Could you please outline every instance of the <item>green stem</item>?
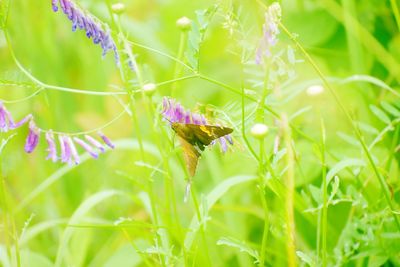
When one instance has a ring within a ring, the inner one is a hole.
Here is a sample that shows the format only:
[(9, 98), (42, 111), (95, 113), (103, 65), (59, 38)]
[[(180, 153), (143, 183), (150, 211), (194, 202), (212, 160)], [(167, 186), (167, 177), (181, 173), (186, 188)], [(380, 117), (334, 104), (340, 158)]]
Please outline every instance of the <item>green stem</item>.
[(321, 153), (322, 175), (322, 183), (323, 197), (322, 218), (321, 217), (322, 223), (321, 222), (322, 226), (321, 232), (322, 238), (321, 237), (322, 243), (322, 266), (325, 267), (327, 266), (327, 221), (328, 197), (326, 175), (327, 169), (326, 165), (325, 152), (325, 147), (326, 135), (324, 123), (322, 119), (321, 120)]
[[(178, 55), (177, 57), (178, 61), (176, 61), (173, 79), (178, 79), (182, 71), (181, 64), (180, 66), (179, 62), (183, 62), (184, 56), (184, 54), (186, 47), (188, 36), (188, 31), (184, 30), (182, 30), (180, 35), (180, 39), (178, 51)], [(171, 92), (171, 96), (174, 96), (175, 92), (177, 88), (177, 83), (175, 83), (172, 85)]]
[(393, 12), (397, 25), (399, 32), (400, 30), (400, 16), (399, 9), (397, 3), (397, 1), (395, 0), (390, 0), (391, 5)]
[[(243, 139), (245, 142), (248, 149), (255, 159), (259, 161), (258, 157), (255, 151), (251, 145), (248, 139), (246, 134), (245, 119), (245, 93), (244, 82), (244, 78), (242, 77), (242, 84), (241, 101), (242, 101), (241, 106), (241, 115), (242, 131), (242, 135)], [(243, 77), (243, 72), (242, 70), (242, 75)]]
[(39, 80), (35, 77), (27, 70), (25, 69), (16, 57), (12, 47), (8, 32), (4, 29), (4, 34), (7, 45), (9, 49), (10, 54), (13, 60), (17, 66), (24, 74), (28, 78), (37, 85), (41, 89), (45, 89), (61, 91), (78, 94), (94, 95), (101, 96), (122, 95), (126, 95), (126, 92), (99, 92), (92, 90), (83, 90), (58, 86), (50, 85), (43, 82)]
[(0, 187), (0, 193), (1, 193), (0, 197), (1, 203), (1, 207), (3, 211), (3, 224), (5, 244), (7, 249), (7, 254), (10, 259), (12, 254), (11, 251), (11, 245), (9, 229), (9, 220), (8, 222), (9, 217), (8, 210), (5, 193), (5, 181), (3, 177), (4, 176), (1, 176)]
[(266, 253), (266, 246), (268, 237), (269, 227), (269, 214), (267, 202), (265, 196), (265, 188), (264, 177), (265, 173), (263, 161), (264, 157), (264, 139), (260, 139), (259, 158), (259, 183), (258, 187), (261, 201), (264, 213), (264, 226), (262, 239), (260, 253), (260, 261), (259, 266), (262, 267), (264, 266)]
[(132, 41), (127, 41), (134, 46), (156, 53), (174, 61), (185, 67), (185, 68), (189, 70), (193, 73), (196, 73), (196, 71), (191, 67), (185, 63), (181, 60), (161, 51), (158, 50), (142, 44)]
[(292, 146), (292, 139), (291, 134), (286, 115), (285, 114), (282, 116), (282, 120), (284, 128), (284, 134), (287, 152), (286, 157), (287, 174), (285, 181), (287, 191), (286, 196), (286, 234), (287, 242), (286, 240), (287, 262), (289, 267), (296, 266), (295, 240), (295, 232), (294, 209), (294, 201), (293, 203), (294, 195), (294, 186), (295, 188), (294, 179), (294, 152)]
[(194, 188), (192, 188), (191, 191), (192, 198), (193, 200), (193, 204), (194, 204), (197, 217), (200, 227), (201, 236), (202, 238), (204, 251), (205, 253), (208, 266), (212, 266), (209, 254), (206, 236), (205, 233), (204, 225), (202, 216)]

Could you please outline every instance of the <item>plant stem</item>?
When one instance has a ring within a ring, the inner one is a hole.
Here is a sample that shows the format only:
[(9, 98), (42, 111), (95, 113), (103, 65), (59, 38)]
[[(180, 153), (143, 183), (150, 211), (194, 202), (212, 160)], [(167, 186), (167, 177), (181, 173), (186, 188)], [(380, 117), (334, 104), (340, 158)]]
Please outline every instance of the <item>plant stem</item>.
[(326, 135), (324, 123), (322, 117), (321, 118), (321, 153), (322, 175), (322, 183), (323, 197), (322, 218), (321, 217), (322, 223), (321, 222), (322, 226), (321, 232), (322, 238), (321, 237), (322, 243), (322, 266), (325, 267), (327, 266), (327, 220), (328, 198), (326, 174), (327, 170), (326, 166), (325, 151)]
[(260, 259), (259, 266), (262, 267), (264, 266), (266, 250), (266, 244), (268, 236), (269, 228), (269, 214), (267, 202), (265, 198), (265, 184), (264, 179), (265, 171), (263, 161), (264, 163), (264, 138), (260, 140), (259, 157), (259, 183), (258, 187), (261, 201), (264, 213), (264, 226), (261, 246), (260, 253)]
[(207, 264), (208, 266), (212, 266), (209, 254), (206, 236), (205, 234), (204, 223), (205, 222), (203, 217), (201, 216), (206, 216), (206, 214), (202, 214), (200, 210), (196, 195), (195, 190), (193, 187), (191, 190), (191, 193), (193, 201), (195, 208), (196, 213), (200, 228), (201, 236), (202, 238), (204, 251), (206, 256)]
[[(179, 62), (183, 62), (184, 58), (184, 54), (186, 47), (188, 36), (188, 31), (184, 30), (181, 30), (180, 37), (180, 39), (178, 51), (178, 55), (177, 57), (178, 61), (176, 61), (173, 79), (177, 79), (180, 75), (182, 70), (181, 66), (179, 63)], [(171, 90), (171, 96), (174, 96), (175, 92), (177, 88), (177, 83), (173, 83)]]
[(287, 239), (286, 243), (287, 257), (287, 263), (289, 267), (296, 266), (295, 239), (295, 233), (294, 210), (294, 205), (293, 201), (294, 195), (294, 186), (295, 188), (294, 179), (294, 152), (292, 146), (292, 139), (290, 129), (287, 118), (284, 113), (282, 116), (282, 121), (284, 128), (284, 134), (287, 152), (286, 157), (287, 174), (285, 182), (287, 191), (286, 196), (286, 232)]
[(400, 30), (400, 16), (399, 9), (397, 3), (397, 1), (395, 0), (390, 0), (391, 5), (393, 12), (397, 25), (399, 32)]

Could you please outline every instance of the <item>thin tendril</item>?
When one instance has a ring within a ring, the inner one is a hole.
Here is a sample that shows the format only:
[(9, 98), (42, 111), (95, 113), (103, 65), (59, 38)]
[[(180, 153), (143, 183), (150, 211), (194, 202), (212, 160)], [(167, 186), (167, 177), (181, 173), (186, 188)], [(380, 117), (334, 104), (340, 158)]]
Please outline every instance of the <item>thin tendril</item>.
[(145, 49), (149, 51), (151, 51), (168, 58), (176, 62), (181, 64), (182, 66), (186, 67), (186, 68), (194, 73), (196, 73), (196, 71), (191, 67), (182, 61), (166, 53), (153, 48), (149, 47), (145, 45), (140, 44), (136, 42), (130, 41), (128, 40), (127, 42), (132, 45), (135, 46)]
[[(125, 109), (124, 108), (122, 112), (121, 112), (115, 117), (112, 120), (101, 126), (90, 130), (72, 133), (60, 132), (56, 131), (52, 131), (54, 134), (63, 135), (75, 136), (89, 134), (96, 132), (98, 132), (112, 124), (122, 117), (125, 113), (127, 113)], [(46, 132), (51, 131), (40, 128), (41, 133), (42, 132)]]

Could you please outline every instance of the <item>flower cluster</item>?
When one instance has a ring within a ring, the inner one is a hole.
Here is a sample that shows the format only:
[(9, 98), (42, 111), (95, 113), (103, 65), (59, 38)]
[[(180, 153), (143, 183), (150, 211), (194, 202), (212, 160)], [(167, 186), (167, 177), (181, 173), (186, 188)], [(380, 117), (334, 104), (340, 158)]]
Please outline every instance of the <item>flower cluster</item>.
[(0, 132), (7, 132), (8, 130), (12, 130), (17, 128), (21, 126), (33, 118), (31, 114), (28, 115), (18, 122), (14, 122), (14, 121), (10, 113), (6, 108), (0, 100)]
[(117, 65), (119, 64), (119, 56), (116, 45), (110, 33), (109, 28), (105, 25), (101, 23), (92, 15), (84, 11), (76, 5), (73, 1), (69, 0), (52, 0), (52, 8), (54, 12), (57, 12), (60, 7), (64, 13), (72, 23), (72, 31), (76, 31), (77, 28), (81, 29), (86, 31), (86, 36), (93, 39), (93, 44), (100, 44), (102, 48), (103, 52), (104, 57), (109, 50), (113, 50), (115, 58)]
[(0, 100), (0, 132), (6, 132), (15, 129), (29, 122), (29, 130), (24, 147), (25, 153), (32, 153), (39, 143), (41, 133), (45, 132), (45, 137), (48, 147), (47, 149), (48, 155), (46, 159), (50, 159), (54, 162), (60, 161), (64, 163), (71, 163), (80, 164), (80, 159), (76, 147), (78, 145), (90, 154), (94, 158), (98, 158), (100, 152), (104, 152), (105, 150), (103, 143), (113, 149), (115, 147), (112, 143), (103, 133), (99, 132), (99, 136), (103, 142), (101, 142), (89, 135), (84, 135), (84, 140), (78, 137), (72, 137), (66, 134), (57, 134), (60, 148), (60, 153), (58, 156), (55, 136), (52, 130), (45, 131), (41, 129), (37, 127), (31, 114), (28, 115), (18, 122), (15, 123), (10, 113)]
[[(163, 102), (163, 111), (162, 113), (163, 117), (171, 123), (181, 123), (190, 124), (205, 125), (209, 125), (209, 124), (205, 117), (201, 114), (193, 113), (189, 110), (185, 110), (181, 104), (170, 98), (164, 97)], [(233, 145), (233, 141), (231, 135), (227, 135), (217, 139), (221, 146), (222, 152), (226, 152), (228, 148), (228, 143)]]
[(279, 30), (278, 26), (281, 18), (281, 9), (279, 3), (273, 3), (267, 10), (265, 14), (265, 21), (263, 25), (263, 35), (261, 39), (258, 47), (256, 51), (256, 60), (255, 60), (257, 64), (261, 64), (263, 57), (271, 57), (271, 48), (276, 45), (277, 41), (277, 35), (279, 34)]

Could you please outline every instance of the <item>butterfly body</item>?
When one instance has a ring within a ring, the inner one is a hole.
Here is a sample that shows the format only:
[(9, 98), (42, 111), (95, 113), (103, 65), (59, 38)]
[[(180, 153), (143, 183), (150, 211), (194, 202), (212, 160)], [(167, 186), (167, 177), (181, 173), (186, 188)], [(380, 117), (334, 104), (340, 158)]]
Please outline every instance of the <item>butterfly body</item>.
[(233, 132), (233, 129), (226, 127), (211, 125), (203, 125), (193, 124), (179, 123), (175, 122), (171, 124), (171, 128), (175, 131), (181, 144), (184, 154), (184, 158), (190, 175), (194, 176), (197, 165), (198, 159), (200, 156), (202, 151), (215, 140), (219, 138), (229, 134)]

